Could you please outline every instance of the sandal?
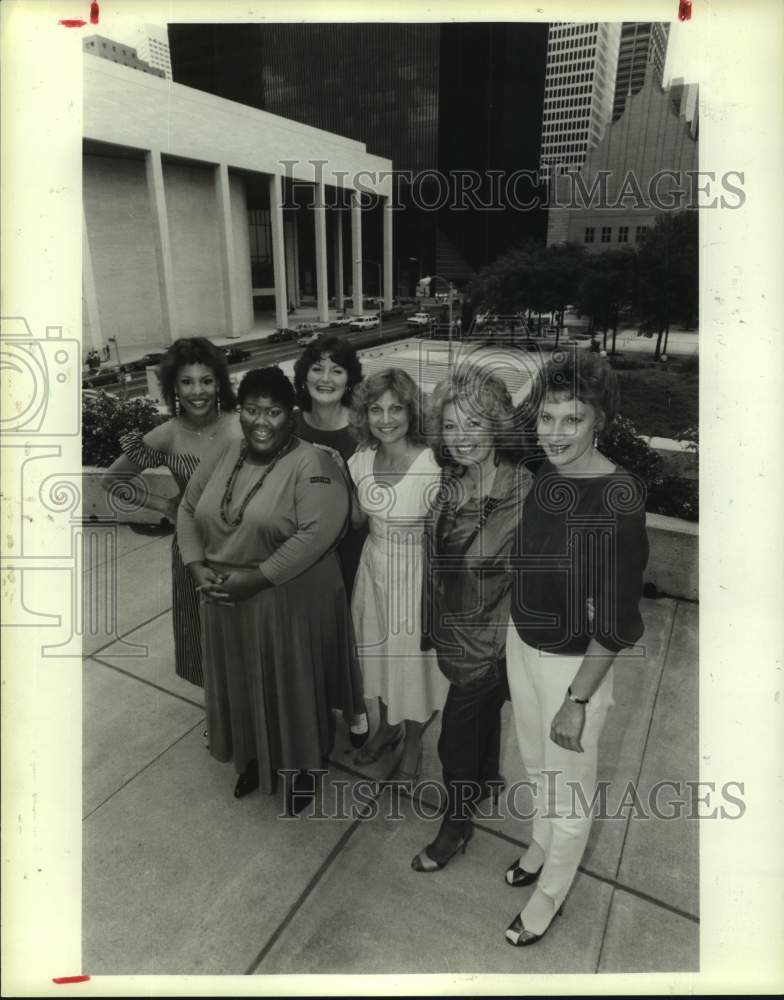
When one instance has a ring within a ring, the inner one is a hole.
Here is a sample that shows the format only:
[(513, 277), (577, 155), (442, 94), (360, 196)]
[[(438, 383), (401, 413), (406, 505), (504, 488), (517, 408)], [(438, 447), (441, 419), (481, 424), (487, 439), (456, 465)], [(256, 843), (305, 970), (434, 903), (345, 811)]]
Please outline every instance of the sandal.
[(458, 842), (448, 856), (442, 860), (435, 857), (432, 849), (438, 841), (436, 840), (413, 858), (411, 864), (412, 869), (421, 873), (429, 873), (443, 869), (458, 852), (464, 854), (467, 846), (473, 836), (474, 829), (470, 822), (465, 828)]

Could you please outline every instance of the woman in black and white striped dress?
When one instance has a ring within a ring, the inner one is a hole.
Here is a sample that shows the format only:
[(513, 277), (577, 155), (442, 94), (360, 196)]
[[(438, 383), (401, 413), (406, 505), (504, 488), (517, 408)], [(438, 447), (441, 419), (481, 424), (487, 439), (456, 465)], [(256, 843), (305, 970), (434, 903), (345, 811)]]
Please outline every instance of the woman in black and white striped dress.
[[(241, 436), (235, 409), (236, 402), (223, 352), (204, 338), (184, 338), (173, 342), (161, 363), (159, 371), (164, 398), (173, 417), (144, 435), (137, 432), (123, 436), (120, 442), (123, 453), (107, 471), (102, 480), (104, 489), (131, 489), (134, 495), (129, 502), (161, 513), (174, 523), (181, 497), (190, 478), (202, 459), (214, 448), (222, 448), (230, 440)], [(175, 533), (172, 543), (172, 608), (176, 674), (199, 687), (204, 685), (202, 661), (199, 601), (192, 579), (184, 567)], [(153, 494), (139, 475), (143, 469), (168, 467), (177, 484), (180, 495), (170, 498)]]

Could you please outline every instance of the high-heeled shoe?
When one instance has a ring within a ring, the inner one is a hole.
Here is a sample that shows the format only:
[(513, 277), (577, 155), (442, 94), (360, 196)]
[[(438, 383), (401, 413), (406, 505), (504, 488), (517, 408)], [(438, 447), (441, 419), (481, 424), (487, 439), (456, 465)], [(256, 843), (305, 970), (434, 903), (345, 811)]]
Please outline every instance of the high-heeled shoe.
[(473, 825), (467, 824), (457, 844), (448, 856), (443, 859), (438, 859), (428, 852), (435, 846), (436, 841), (429, 845), (412, 859), (411, 866), (413, 870), (422, 873), (429, 873), (443, 869), (458, 852), (464, 854), (468, 844), (473, 836), (474, 830)]
[(556, 917), (561, 915), (564, 905), (562, 904), (556, 912), (547, 928), (541, 934), (536, 934), (526, 929), (523, 924), (522, 919), (522, 912), (514, 919), (505, 932), (505, 937), (508, 942), (516, 947), (530, 946), (542, 939), (549, 929)]
[(417, 752), (417, 758), (415, 766), (413, 770), (408, 770), (398, 765), (395, 769), (389, 780), (415, 785), (418, 784), (421, 775), (423, 763), (423, 747), (420, 745)]
[(374, 763), (383, 755), (385, 751), (395, 749), (404, 737), (404, 726), (401, 722), (387, 737), (374, 746), (365, 746), (354, 756), (354, 762), (360, 764), (369, 764)]
[(534, 872), (530, 872), (522, 868), (516, 861), (506, 869), (505, 880), (508, 885), (514, 887), (522, 887), (530, 885), (537, 881), (541, 873), (543, 864)]
[(246, 768), (240, 775), (236, 783), (233, 795), (237, 798), (243, 797), (255, 790), (259, 787), (258, 763), (255, 759), (248, 764)]

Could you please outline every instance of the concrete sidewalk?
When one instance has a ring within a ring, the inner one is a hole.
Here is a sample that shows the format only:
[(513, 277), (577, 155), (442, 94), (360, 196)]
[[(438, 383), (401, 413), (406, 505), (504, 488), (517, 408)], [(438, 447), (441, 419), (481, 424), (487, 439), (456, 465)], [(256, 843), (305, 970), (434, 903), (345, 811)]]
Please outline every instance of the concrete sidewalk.
[[(383, 792), (366, 820), (351, 814), (358, 780), (388, 776), (397, 761), (393, 753), (369, 768), (358, 768), (341, 729), (318, 805), (295, 819), (280, 818), (281, 800), (257, 794), (235, 800), (233, 767), (216, 762), (203, 747), (203, 692), (174, 675), (170, 606), (169, 537), (147, 537), (122, 526), (118, 533), (117, 638), (84, 637), (83, 971), (88, 974), (274, 974), (618, 972), (696, 971), (699, 966), (698, 824), (694, 819), (631, 818), (630, 782), (643, 802), (656, 781), (684, 782), (697, 779), (697, 605), (668, 599), (644, 602), (645, 658), (620, 661), (615, 668), (615, 701), (602, 740), (599, 777), (609, 782), (607, 818), (596, 819), (580, 871), (558, 924), (533, 948), (513, 949), (502, 933), (532, 890), (507, 888), (502, 876), (528, 839), (530, 824), (512, 814), (527, 807), (520, 795), (479, 819), (469, 848), (443, 871), (426, 876), (411, 871), (410, 858), (435, 835), (434, 788), (421, 787), (416, 801), (401, 795), (398, 820), (387, 815), (394, 800)], [(506, 705), (502, 769), (509, 785), (525, 778)], [(441, 777), (436, 750), (440, 716), (426, 732), (423, 780)], [(93, 564), (84, 577), (86, 596), (101, 586), (102, 568)], [(672, 790), (661, 796), (662, 812), (671, 811)], [(331, 819), (313, 818), (318, 811), (339, 815)]]

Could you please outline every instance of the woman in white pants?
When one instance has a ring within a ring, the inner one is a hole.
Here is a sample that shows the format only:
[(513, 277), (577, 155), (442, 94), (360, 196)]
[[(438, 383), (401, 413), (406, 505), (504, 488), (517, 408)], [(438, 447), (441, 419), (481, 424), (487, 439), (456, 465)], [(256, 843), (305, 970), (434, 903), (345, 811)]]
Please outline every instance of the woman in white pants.
[(591, 352), (562, 352), (543, 367), (532, 390), (531, 403), (545, 460), (524, 503), (521, 525), (512, 554), (513, 578), (511, 619), (507, 641), (508, 678), (520, 751), (535, 795), (532, 844), (506, 871), (506, 883), (515, 887), (536, 885), (524, 908), (505, 932), (508, 942), (522, 947), (539, 941), (559, 912), (577, 871), (591, 828), (590, 804), (595, 793), (598, 742), (612, 698), (612, 664), (619, 653), (637, 643), (645, 629), (638, 609), (648, 548), (645, 526), (645, 485), (612, 462), (598, 449), (599, 437), (617, 412), (618, 394), (614, 373), (607, 363)]

